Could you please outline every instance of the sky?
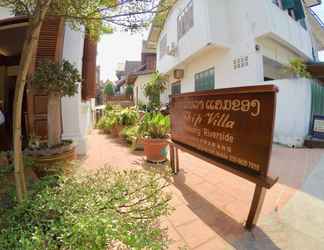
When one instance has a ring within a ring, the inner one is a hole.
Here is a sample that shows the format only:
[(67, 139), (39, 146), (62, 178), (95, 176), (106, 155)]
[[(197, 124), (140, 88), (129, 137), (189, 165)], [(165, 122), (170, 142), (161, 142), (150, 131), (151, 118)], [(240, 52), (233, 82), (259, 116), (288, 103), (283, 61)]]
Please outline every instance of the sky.
[[(133, 34), (122, 32), (117, 32), (112, 34), (104, 35), (99, 43), (98, 50), (98, 63), (101, 68), (101, 79), (105, 81), (108, 79), (112, 80), (116, 80), (115, 72), (117, 68), (117, 64), (125, 62), (127, 60), (136, 60), (140, 61), (141, 59), (142, 40), (147, 38), (148, 31), (144, 31), (140, 33)], [(312, 8), (321, 18), (324, 22), (324, 2), (320, 6)], [(320, 55), (320, 60), (324, 61), (324, 50)]]
[(116, 80), (115, 72), (117, 68), (117, 63), (123, 63), (127, 60), (134, 60), (141, 61), (142, 40), (146, 39), (149, 31), (142, 31), (144, 32), (134, 34), (123, 32), (118, 32), (110, 34), (104, 35), (101, 39), (98, 46), (98, 63), (101, 68), (101, 80), (107, 81), (107, 79), (112, 80)]

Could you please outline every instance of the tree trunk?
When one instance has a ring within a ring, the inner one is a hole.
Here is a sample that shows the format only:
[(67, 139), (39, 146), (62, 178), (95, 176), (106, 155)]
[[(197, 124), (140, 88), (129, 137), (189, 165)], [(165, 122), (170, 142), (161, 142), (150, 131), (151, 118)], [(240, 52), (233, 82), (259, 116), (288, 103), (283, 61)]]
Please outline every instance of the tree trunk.
[(22, 106), (24, 91), (30, 66), (32, 62), (33, 53), (38, 43), (40, 31), (42, 24), (49, 7), (51, 0), (45, 0), (40, 2), (36, 8), (34, 15), (30, 17), (28, 30), (26, 36), (21, 56), (20, 64), (16, 84), (14, 100), (13, 123), (13, 134), (14, 154), (15, 176), (16, 185), (17, 197), (18, 202), (22, 202), (27, 196), (27, 190), (25, 178), (23, 161), (22, 148), (21, 134), (22, 112)]
[(48, 98), (48, 147), (52, 147), (60, 144), (61, 142), (61, 118), (60, 97), (60, 93), (50, 92)]

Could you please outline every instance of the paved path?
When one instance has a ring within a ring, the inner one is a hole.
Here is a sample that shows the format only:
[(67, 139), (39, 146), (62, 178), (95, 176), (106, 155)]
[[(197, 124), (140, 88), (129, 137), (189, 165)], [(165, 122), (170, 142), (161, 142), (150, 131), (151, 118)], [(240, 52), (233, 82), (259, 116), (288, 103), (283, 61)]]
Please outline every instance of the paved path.
[[(317, 250), (324, 249), (324, 150), (311, 149), (291, 149), (274, 145), (270, 168), (271, 175), (280, 177), (280, 181), (272, 189), (268, 191), (260, 220), (257, 227), (251, 233), (244, 230), (243, 225), (246, 219), (252, 197), (254, 185), (248, 182), (189, 155), (185, 153), (180, 153), (180, 166), (181, 170), (178, 176), (174, 177), (173, 184), (169, 189), (173, 194), (173, 198), (171, 202), (175, 209), (172, 215), (163, 219), (163, 223), (169, 230), (169, 234), (172, 241), (170, 249), (176, 249), (185, 246), (189, 249), (205, 250), (228, 249), (265, 249)], [(127, 146), (119, 140), (112, 139), (95, 131), (88, 138), (89, 146), (89, 153), (83, 160), (83, 169), (92, 170), (107, 166), (112, 166), (122, 169), (135, 169), (147, 167), (144, 163), (142, 152), (131, 152)]]

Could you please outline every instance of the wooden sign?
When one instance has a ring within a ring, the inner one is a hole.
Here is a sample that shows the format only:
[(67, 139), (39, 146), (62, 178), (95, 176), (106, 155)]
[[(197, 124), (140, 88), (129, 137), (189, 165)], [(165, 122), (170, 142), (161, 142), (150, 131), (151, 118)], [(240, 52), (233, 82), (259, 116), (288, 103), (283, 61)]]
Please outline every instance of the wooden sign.
[(246, 87), (216, 90), (184, 94), (172, 97), (171, 113), (172, 125), (172, 140), (188, 145), (196, 149), (237, 164), (259, 174), (267, 172), (272, 143), (275, 113), (276, 93), (277, 89), (273, 86), (260, 86), (256, 87)]
[(170, 111), (172, 124), (171, 135), (171, 165), (174, 166), (174, 155), (176, 159), (176, 169), (178, 169), (178, 157), (173, 148), (184, 150), (200, 158), (257, 184), (257, 186), (247, 224), (247, 228), (251, 228), (254, 222), (256, 213), (259, 208), (262, 204), (261, 199), (263, 188), (270, 188), (277, 180), (267, 176), (272, 147), (275, 116), (277, 87), (273, 85), (261, 85), (259, 86), (241, 87), (189, 93), (172, 96), (171, 107)]

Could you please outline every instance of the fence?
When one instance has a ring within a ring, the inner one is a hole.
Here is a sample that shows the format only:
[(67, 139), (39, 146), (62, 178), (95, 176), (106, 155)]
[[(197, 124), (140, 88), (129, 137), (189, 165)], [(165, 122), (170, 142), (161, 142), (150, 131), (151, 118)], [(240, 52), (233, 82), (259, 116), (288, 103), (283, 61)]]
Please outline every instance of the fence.
[(119, 96), (107, 96), (106, 99), (107, 102), (112, 102), (127, 101), (133, 101), (133, 96), (131, 95), (121, 95)]

